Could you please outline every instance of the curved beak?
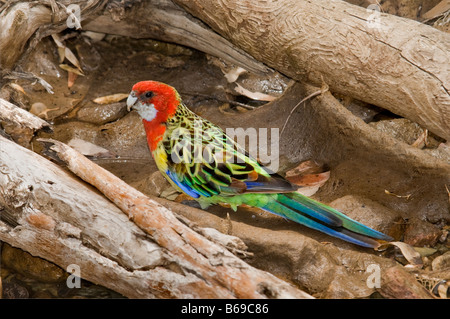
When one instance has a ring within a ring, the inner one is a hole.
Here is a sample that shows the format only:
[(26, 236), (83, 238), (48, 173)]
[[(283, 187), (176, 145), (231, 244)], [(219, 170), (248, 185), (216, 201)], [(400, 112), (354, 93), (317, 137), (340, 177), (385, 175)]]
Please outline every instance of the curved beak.
[(128, 112), (130, 112), (132, 108), (136, 103), (138, 99), (136, 96), (134, 90), (133, 92), (132, 90), (127, 99), (127, 108)]

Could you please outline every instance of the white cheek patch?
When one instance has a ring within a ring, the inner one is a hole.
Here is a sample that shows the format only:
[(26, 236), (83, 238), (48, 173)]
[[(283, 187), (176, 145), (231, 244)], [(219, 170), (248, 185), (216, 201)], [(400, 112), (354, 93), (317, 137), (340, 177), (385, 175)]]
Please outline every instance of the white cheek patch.
[(155, 109), (154, 104), (151, 104), (147, 105), (140, 105), (139, 109), (138, 107), (137, 110), (138, 114), (144, 119), (147, 121), (151, 121), (155, 118), (157, 114), (157, 110)]

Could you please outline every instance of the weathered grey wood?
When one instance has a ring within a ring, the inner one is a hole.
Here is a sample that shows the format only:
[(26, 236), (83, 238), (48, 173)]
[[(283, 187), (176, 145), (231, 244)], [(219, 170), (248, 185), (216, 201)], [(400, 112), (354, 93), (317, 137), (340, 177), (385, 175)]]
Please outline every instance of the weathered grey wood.
[[(82, 29), (142, 38), (149, 37), (186, 45), (222, 58), (242, 66), (252, 72), (268, 72), (267, 65), (294, 79), (320, 85), (323, 78), (331, 90), (380, 106), (420, 124), (434, 133), (448, 140), (450, 135), (450, 35), (418, 22), (386, 14), (379, 14), (338, 0), (328, 1), (284, 0), (280, 1), (250, 0), (199, 1), (195, 0), (154, 0), (142, 2), (96, 1), (87, 3), (78, 0), (81, 10)], [(37, 31), (40, 36), (35, 36), (31, 43), (48, 34), (64, 29), (68, 15), (62, 6), (58, 6), (52, 1), (17, 3), (5, 9), (0, 15), (0, 69), (7, 70), (15, 65), (29, 39)], [(67, 6), (70, 1), (60, 1)], [(175, 4), (181, 5), (188, 13)]]
[[(65, 163), (70, 170), (83, 179), (94, 186), (119, 207), (131, 220), (148, 234), (171, 258), (166, 263), (166, 268), (171, 269), (178, 274), (193, 276), (198, 279), (195, 283), (183, 281), (178, 281), (179, 285), (166, 290), (164, 286), (159, 289), (165, 293), (185, 296), (190, 294), (194, 297), (217, 298), (311, 298), (309, 295), (270, 274), (252, 267), (231, 253), (226, 249), (207, 239), (176, 218), (172, 211), (161, 205), (127, 184), (108, 171), (100, 167), (63, 143), (54, 140), (40, 139), (61, 160)], [(161, 280), (160, 285), (165, 282)]]
[(331, 91), (337, 92), (380, 106), (420, 124), (434, 133), (446, 139), (450, 139), (450, 35), (415, 21), (386, 14), (381, 14), (341, 1), (317, 0), (313, 1), (301, 0), (283, 0), (279, 1), (261, 0), (225, 0), (221, 1), (209, 0), (174, 0), (194, 16), (200, 19), (221, 35), (260, 61), (281, 72), (295, 79), (321, 85), (323, 79), (329, 86)]
[[(72, 4), (78, 4), (80, 9), (79, 16), (82, 30), (86, 30), (129, 36), (136, 38), (153, 38), (185, 45), (196, 49), (225, 59), (231, 62), (244, 66), (250, 71), (258, 73), (265, 73), (270, 69), (214, 32), (197, 19), (169, 0), (135, 1), (132, 5), (113, 0), (109, 1), (101, 0), (87, 1), (58, 1), (58, 6), (52, 1), (26, 2), (14, 4), (0, 12), (0, 69), (8, 70), (13, 68), (15, 64), (26, 48), (29, 39), (33, 38), (32, 44), (36, 43), (39, 38), (72, 26), (70, 17), (65, 8)], [(38, 30), (39, 34), (35, 35)]]
[(92, 31), (129, 36), (136, 38), (152, 38), (167, 42), (172, 42), (194, 48), (198, 50), (224, 59), (232, 63), (237, 64), (242, 66), (251, 72), (258, 73), (268, 72), (269, 68), (246, 53), (230, 42), (213, 31), (201, 21), (195, 18), (170, 0), (152, 0), (148, 1), (138, 2), (127, 8), (118, 10), (105, 11), (103, 14), (83, 25), (83, 29)]
[(51, 23), (51, 9), (44, 5), (40, 5), (24, 2), (5, 8), (0, 14), (0, 69), (9, 69), (13, 67), (18, 59), (22, 54), (29, 39), (36, 31), (40, 26)]
[(29, 129), (34, 132), (40, 129), (49, 128), (50, 124), (38, 117), (28, 112), (1, 98), (0, 99), (0, 120), (14, 124), (14, 125)]
[(36, 154), (0, 136), (0, 240), (4, 241), (57, 264), (65, 269), (71, 263), (79, 266), (83, 278), (110, 288), (129, 297), (155, 297), (154, 292), (144, 283), (151, 278), (152, 273), (139, 271), (143, 269), (151, 269), (165, 263), (165, 253), (155, 244), (113, 204), (95, 191), (56, 165)]
[(51, 130), (51, 125), (40, 118), (1, 98), (0, 99), (0, 119), (2, 126), (6, 133), (12, 137), (17, 142), (22, 145), (27, 146), (35, 133), (37, 131), (41, 129), (47, 130)]
[(270, 274), (250, 266), (223, 247), (207, 239), (178, 220), (171, 211), (146, 197), (64, 144), (55, 141), (59, 149), (58, 154), (70, 163), (71, 169), (94, 174), (82, 176), (92, 182), (115, 201), (136, 223), (131, 222), (116, 205), (63, 169), (35, 153), (0, 136), (0, 240), (50, 261), (64, 268), (74, 264), (79, 267), (81, 277), (114, 290), (126, 296), (136, 298), (264, 298), (269, 296), (280, 298), (309, 298), (310, 296)]

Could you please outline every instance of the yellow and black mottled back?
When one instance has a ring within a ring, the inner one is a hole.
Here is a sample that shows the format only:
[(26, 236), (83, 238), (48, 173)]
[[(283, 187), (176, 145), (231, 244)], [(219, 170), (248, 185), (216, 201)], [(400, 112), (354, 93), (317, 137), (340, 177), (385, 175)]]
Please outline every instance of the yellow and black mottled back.
[[(166, 131), (161, 144), (167, 156), (169, 176), (184, 191), (190, 195), (195, 194), (207, 197), (220, 194), (222, 196), (249, 193), (265, 192), (270, 193), (290, 192), (296, 189), (290, 183), (276, 174), (272, 175), (254, 159), (238, 144), (232, 139), (219, 127), (195, 114), (184, 105), (180, 105), (175, 115), (166, 122)], [(190, 192), (186, 192), (186, 187)]]

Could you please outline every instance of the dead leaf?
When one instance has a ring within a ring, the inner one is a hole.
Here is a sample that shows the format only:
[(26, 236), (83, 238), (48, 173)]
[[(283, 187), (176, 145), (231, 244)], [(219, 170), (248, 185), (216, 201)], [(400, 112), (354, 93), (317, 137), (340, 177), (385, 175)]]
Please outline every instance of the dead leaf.
[(383, 250), (387, 248), (389, 245), (397, 246), (395, 247), (399, 248), (403, 255), (410, 264), (409, 264), (404, 267), (413, 268), (421, 268), (423, 267), (423, 263), (421, 255), (414, 247), (402, 242), (387, 242), (382, 244), (376, 249), (379, 250)]
[(79, 61), (73, 52), (64, 44), (62, 39), (56, 34), (52, 34), (52, 37), (58, 48), (58, 51), (60, 59), (60, 63), (61, 63), (66, 59), (70, 62), (82, 73), (82, 70), (81, 65)]
[(300, 175), (321, 173), (327, 170), (322, 166), (315, 162), (311, 160), (306, 160), (308, 161), (301, 162), (299, 165), (292, 169), (286, 172), (286, 177), (290, 177)]
[(224, 75), (228, 83), (232, 83), (236, 81), (240, 75), (248, 71), (241, 67), (237, 67), (232, 69), (226, 73)]
[(244, 88), (238, 84), (236, 82), (236, 86), (235, 91), (240, 94), (245, 96), (253, 100), (266, 101), (272, 101), (276, 99), (276, 97), (274, 96), (259, 92), (252, 92)]
[(414, 247), (414, 250), (418, 252), (421, 256), (422, 257), (426, 257), (431, 255), (437, 252), (437, 249), (428, 247)]
[(56, 34), (52, 34), (51, 36), (57, 46), (58, 50), (59, 58), (59, 62), (61, 63), (64, 61), (65, 57), (65, 46), (62, 42), (62, 39)]
[(406, 200), (410, 200), (409, 199), (411, 195), (412, 194), (404, 195), (398, 195), (387, 190), (385, 190), (385, 193), (388, 195), (394, 196), (398, 198), (406, 198)]
[(59, 67), (64, 70), (70, 72), (83, 76), (85, 75), (78, 69), (70, 66), (66, 64), (60, 64)]
[(68, 86), (69, 90), (74, 84), (74, 83), (78, 76), (78, 74), (72, 72), (68, 72)]
[(444, 0), (442, 1), (434, 7), (425, 13), (423, 16), (424, 19), (432, 19), (439, 16), (445, 14), (449, 9), (450, 11), (450, 1), (446, 0)]
[[(180, 194), (176, 189), (172, 187), (168, 187), (161, 192), (160, 197), (163, 198), (173, 201), (177, 200), (177, 199), (180, 195)], [(182, 197), (178, 200), (183, 200)]]
[(129, 94), (127, 93), (116, 93), (118, 94), (106, 95), (108, 96), (99, 97), (93, 100), (94, 103), (101, 104), (110, 104), (118, 102), (127, 98)]
[(59, 63), (60, 63), (64, 62), (65, 58), (65, 48), (63, 47), (59, 47), (59, 45), (57, 49), (58, 51), (59, 59)]
[(180, 203), (187, 200), (188, 201), (193, 199), (193, 198), (186, 194), (177, 192), (175, 189), (171, 188), (169, 188), (170, 191), (166, 193), (163, 192), (165, 191), (161, 192), (165, 194), (160, 196), (163, 197), (167, 195), (173, 195), (175, 190), (177, 196), (176, 197), (174, 200), (175, 202), (179, 202)]
[(321, 186), (328, 180), (330, 176), (330, 172), (329, 171), (325, 172), (316, 174), (310, 174), (294, 176), (286, 177), (287, 180), (296, 185), (301, 186)]
[(22, 87), (23, 86), (18, 85), (20, 84), (13, 83), (9, 83), (9, 86), (13, 88), (15, 90), (20, 92), (25, 95), (27, 95), (27, 94)]
[(65, 51), (65, 58), (69, 61), (76, 67), (77, 67), (80, 72), (82, 72), (82, 69), (80, 63), (73, 52), (68, 48), (66, 46)]
[(241, 113), (244, 113), (248, 111), (250, 109), (245, 107), (240, 106), (236, 106), (236, 110)]
[(86, 156), (99, 157), (114, 157), (114, 154), (110, 151), (106, 149), (89, 142), (78, 138), (72, 138), (67, 144), (76, 150), (80, 153)]
[(93, 43), (99, 42), (100, 41), (104, 39), (106, 35), (105, 33), (102, 33), (90, 31), (84, 31), (82, 34), (86, 36), (91, 39)]
[(298, 186), (302, 187), (296, 191), (306, 196), (311, 196), (316, 193), (321, 186), (329, 179), (330, 175), (330, 171), (325, 171), (324, 168), (313, 161), (306, 161), (301, 163), (293, 169), (289, 170), (286, 174), (285, 178), (290, 182)]

